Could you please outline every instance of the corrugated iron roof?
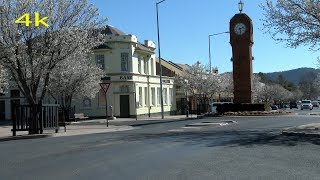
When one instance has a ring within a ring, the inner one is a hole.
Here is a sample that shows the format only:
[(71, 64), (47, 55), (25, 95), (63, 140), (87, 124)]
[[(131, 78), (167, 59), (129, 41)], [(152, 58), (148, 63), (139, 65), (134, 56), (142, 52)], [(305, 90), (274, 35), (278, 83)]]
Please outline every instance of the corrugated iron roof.
[(103, 31), (102, 30), (102, 34), (113, 35), (125, 35), (127, 34), (123, 32), (115, 27), (111, 26), (112, 25), (107, 25)]
[(153, 53), (155, 52), (151, 50), (143, 44), (139, 42), (138, 41), (137, 48), (139, 50), (141, 50)]

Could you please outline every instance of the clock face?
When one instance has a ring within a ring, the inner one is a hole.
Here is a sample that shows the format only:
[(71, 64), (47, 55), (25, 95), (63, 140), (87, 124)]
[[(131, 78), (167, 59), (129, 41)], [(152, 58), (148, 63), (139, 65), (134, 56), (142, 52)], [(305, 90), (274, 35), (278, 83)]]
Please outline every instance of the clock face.
[(238, 35), (241, 35), (245, 33), (246, 32), (246, 28), (245, 24), (241, 23), (237, 23), (234, 28), (234, 32)]

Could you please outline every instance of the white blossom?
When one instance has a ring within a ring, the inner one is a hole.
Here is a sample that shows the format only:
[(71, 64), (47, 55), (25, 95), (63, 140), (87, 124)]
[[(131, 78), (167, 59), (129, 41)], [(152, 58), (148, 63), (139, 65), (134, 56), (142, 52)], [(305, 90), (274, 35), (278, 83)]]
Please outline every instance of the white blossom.
[(60, 102), (63, 107), (71, 107), (71, 102), (72, 98), (76, 97), (80, 98), (81, 97), (87, 97), (94, 98), (97, 93), (100, 89), (99, 82), (101, 82), (101, 77), (103, 77), (104, 71), (99, 68), (91, 62), (90, 58), (85, 56), (81, 57), (71, 57), (57, 64), (57, 67), (53, 70), (52, 75), (50, 79), (50, 84), (48, 89), (50, 94), (57, 100)]
[(197, 98), (198, 103), (204, 105), (204, 104), (208, 104), (210, 102), (214, 99), (218, 99), (219, 94), (225, 91), (229, 91), (230, 87), (230, 79), (226, 76), (222, 76), (218, 74), (214, 73), (209, 73), (208, 69), (202, 65), (198, 62), (197, 62), (185, 70), (185, 74), (182, 76), (177, 76), (175, 81), (180, 88), (185, 91)]
[[(0, 0), (0, 3), (3, 7), (3, 13), (1, 14), (0, 39), (0, 64), (6, 68), (9, 72), (26, 98), (29, 104), (35, 104), (43, 99), (47, 92), (53, 72), (60, 73), (55, 70), (59, 64), (72, 57), (83, 57), (84, 54), (88, 54), (92, 48), (104, 42), (104, 36), (100, 34), (100, 28), (107, 19), (101, 19), (98, 15), (98, 10), (91, 5), (88, 0), (44, 0), (40, 1), (36, 0), (23, 1), (13, 0)], [(46, 16), (49, 18), (45, 21), (49, 24), (48, 28), (42, 26), (36, 28), (33, 23), (29, 28), (22, 24), (16, 24), (14, 20), (25, 13), (30, 13), (31, 18), (35, 12), (39, 12), (42, 17)]]

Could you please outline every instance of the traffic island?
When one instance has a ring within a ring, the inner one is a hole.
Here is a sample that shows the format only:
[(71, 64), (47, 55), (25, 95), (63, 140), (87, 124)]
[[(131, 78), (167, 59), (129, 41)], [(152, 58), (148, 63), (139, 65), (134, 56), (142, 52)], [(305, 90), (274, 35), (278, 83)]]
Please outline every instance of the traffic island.
[(215, 126), (225, 126), (230, 124), (237, 123), (236, 121), (224, 121), (216, 122), (210, 121), (206, 121), (204, 122), (195, 123), (184, 125), (187, 127), (200, 127)]
[(241, 111), (237, 112), (225, 112), (221, 115), (228, 116), (266, 116), (283, 115), (291, 115), (294, 113), (284, 111), (282, 110), (277, 110), (273, 111), (245, 111), (239, 112)]
[(320, 137), (320, 123), (310, 123), (312, 124), (308, 124), (294, 127), (287, 128), (282, 130), (282, 135), (291, 136), (308, 137)]

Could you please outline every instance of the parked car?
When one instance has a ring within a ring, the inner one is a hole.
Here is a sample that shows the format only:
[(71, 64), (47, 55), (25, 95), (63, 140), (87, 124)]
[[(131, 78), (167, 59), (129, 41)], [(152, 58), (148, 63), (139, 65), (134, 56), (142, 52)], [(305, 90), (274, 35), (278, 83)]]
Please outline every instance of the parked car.
[(319, 102), (317, 101), (312, 101), (313, 108), (314, 107), (319, 107)]
[(289, 103), (284, 103), (283, 106), (283, 108), (289, 108), (289, 106), (290, 108)]
[(290, 109), (294, 108), (298, 108), (298, 104), (295, 102), (290, 102)]
[(305, 109), (309, 109), (312, 110), (313, 108), (313, 104), (312, 106), (311, 100), (302, 100), (301, 105), (301, 110)]
[(277, 105), (271, 105), (271, 109), (274, 110), (278, 110), (279, 109)]

